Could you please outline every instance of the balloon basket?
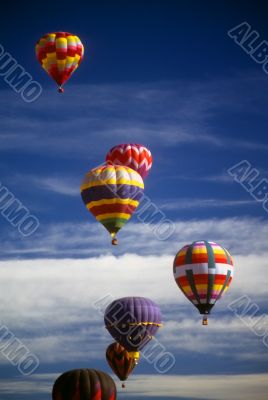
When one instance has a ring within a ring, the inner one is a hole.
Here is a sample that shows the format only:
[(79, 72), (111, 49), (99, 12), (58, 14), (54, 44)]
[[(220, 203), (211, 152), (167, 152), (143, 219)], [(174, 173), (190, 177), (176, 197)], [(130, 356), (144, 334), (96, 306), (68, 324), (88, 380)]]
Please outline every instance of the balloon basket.
[(64, 91), (63, 87), (59, 87), (58, 89), (58, 93), (63, 93)]
[(126, 387), (124, 383), (122, 383), (122, 388), (125, 389)]
[(205, 315), (203, 318), (202, 325), (204, 326), (208, 325), (208, 319)]
[(111, 244), (115, 246), (116, 245), (118, 245), (118, 239), (117, 238), (113, 238), (111, 242)]

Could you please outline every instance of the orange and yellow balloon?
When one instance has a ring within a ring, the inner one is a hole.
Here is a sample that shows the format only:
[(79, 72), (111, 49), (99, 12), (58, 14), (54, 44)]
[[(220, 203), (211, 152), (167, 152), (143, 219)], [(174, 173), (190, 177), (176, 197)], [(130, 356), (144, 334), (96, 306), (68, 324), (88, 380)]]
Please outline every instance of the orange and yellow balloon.
[[(126, 381), (128, 377), (131, 373), (138, 363), (139, 357), (139, 352), (129, 352), (122, 346), (119, 343), (115, 342), (108, 346), (106, 353), (106, 359), (108, 363), (113, 371), (121, 381)], [(125, 387), (124, 383), (122, 383), (122, 387)]]

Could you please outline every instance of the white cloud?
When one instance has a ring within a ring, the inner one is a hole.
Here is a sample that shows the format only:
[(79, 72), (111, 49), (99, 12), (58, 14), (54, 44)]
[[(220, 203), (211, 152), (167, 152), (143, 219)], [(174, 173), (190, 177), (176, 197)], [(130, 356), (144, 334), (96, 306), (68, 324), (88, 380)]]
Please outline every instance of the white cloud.
[[(170, 351), (196, 353), (201, 354), (213, 349), (214, 355), (220, 357), (249, 358), (261, 353), (265, 348), (261, 341), (261, 337), (256, 336), (227, 306), (240, 296), (245, 294), (260, 307), (260, 313), (266, 310), (262, 308), (267, 298), (268, 278), (266, 271), (266, 256), (251, 255), (235, 256), (235, 271), (234, 280), (229, 291), (215, 306), (207, 330), (201, 324), (201, 317), (176, 286), (172, 271), (173, 256), (141, 256), (133, 254), (126, 254), (120, 257), (106, 256), (83, 259), (46, 259), (1, 261), (0, 266), (1, 292), (0, 305), (1, 323), (5, 325), (29, 347), (39, 357), (41, 362), (53, 362), (67, 360), (86, 360), (89, 356), (93, 359), (102, 359), (106, 347), (112, 339), (105, 330), (103, 324), (103, 312), (98, 311), (94, 303), (109, 294), (108, 303), (114, 298), (132, 295), (149, 297), (158, 303), (163, 311), (164, 325), (157, 337)], [(178, 331), (181, 338), (178, 342)], [(2, 363), (7, 361), (2, 357)]]
[[(166, 376), (133, 374), (127, 383), (127, 390), (124, 390), (124, 397), (154, 397), (159, 398), (173, 397), (178, 399), (223, 400), (266, 400), (268, 387), (268, 374), (220, 375), (174, 375)], [(37, 374), (27, 379), (15, 379), (11, 380), (3, 379), (0, 382), (0, 389), (1, 393), (6, 394), (18, 393), (23, 394), (30, 394), (51, 393), (51, 389), (54, 381), (60, 373), (58, 374)], [(120, 395), (123, 389), (118, 389)]]
[(256, 374), (254, 375), (216, 375), (178, 376), (157, 376), (153, 375), (149, 376), (145, 375), (141, 376), (137, 375), (132, 378), (128, 384), (128, 390), (133, 396), (170, 397), (178, 398), (222, 400), (266, 400), (268, 387), (268, 374)]
[[(78, 306), (85, 309), (89, 308), (96, 299), (109, 293), (116, 297), (126, 295), (130, 292), (140, 296), (146, 293), (163, 304), (176, 303), (185, 303), (186, 301), (174, 282), (172, 267), (174, 257), (169, 255), (157, 256), (141, 256), (133, 254), (127, 254), (117, 257), (110, 255), (85, 259), (56, 259), (16, 260), (0, 262), (0, 273), (2, 286), (1, 295), (1, 316), (12, 317), (12, 313), (23, 312), (25, 316), (29, 311), (37, 314), (42, 311), (44, 319), (47, 311), (56, 313), (61, 311), (61, 306), (67, 307)], [(243, 293), (256, 299), (267, 294), (268, 278), (265, 272), (267, 253), (261, 256), (255, 255), (234, 256), (235, 272), (232, 288), (226, 295), (230, 301)], [(60, 324), (64, 315), (60, 320), (52, 318), (51, 323)], [(53, 309), (53, 304), (57, 302), (57, 309)], [(161, 282), (161, 291), (158, 290)]]

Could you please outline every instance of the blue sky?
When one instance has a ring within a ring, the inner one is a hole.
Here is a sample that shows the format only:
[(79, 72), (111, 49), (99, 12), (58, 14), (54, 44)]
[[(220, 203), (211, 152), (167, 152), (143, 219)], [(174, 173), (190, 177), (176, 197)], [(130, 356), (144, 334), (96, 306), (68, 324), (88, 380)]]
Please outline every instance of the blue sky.
[[(259, 172), (259, 180), (268, 179), (267, 160), (267, 129), (268, 77), (254, 60), (228, 36), (227, 31), (246, 20), (263, 40), (268, 40), (267, 5), (262, 1), (118, 1), (90, 1), (42, 3), (28, 1), (20, 4), (12, 1), (1, 7), (1, 44), (43, 88), (42, 94), (35, 102), (27, 103), (0, 77), (0, 181), (41, 223), (33, 235), (25, 237), (0, 214), (0, 298), (1, 324), (6, 326), (40, 359), (40, 366), (33, 376), (24, 376), (0, 353), (0, 400), (49, 400), (52, 383), (58, 375), (68, 369), (86, 367), (110, 371), (104, 359), (105, 349), (112, 340), (104, 329), (102, 317), (93, 304), (103, 296), (140, 295), (150, 297), (160, 305), (164, 318), (164, 325), (157, 339), (177, 359), (174, 367), (164, 375), (158, 374), (153, 365), (143, 359), (130, 379), (126, 393), (119, 392), (118, 398), (161, 399), (263, 400), (267, 398), (268, 350), (259, 336), (228, 308), (229, 304), (245, 294), (259, 309), (251, 322), (267, 312), (267, 211), (247, 191), (228, 174), (227, 169), (245, 159)], [(174, 231), (166, 241), (156, 236), (157, 224), (136, 214), (119, 234), (120, 245), (112, 249), (108, 234), (84, 208), (79, 191), (81, 180), (87, 171), (103, 162), (107, 151), (116, 144), (126, 142), (142, 143), (152, 150), (154, 161), (153, 168), (145, 183), (145, 192), (149, 199), (174, 225)], [(235, 275), (231, 289), (215, 308), (208, 328), (201, 327), (198, 313), (177, 289), (172, 274), (173, 257), (185, 243), (204, 238), (214, 240), (229, 249), (234, 257)], [(59, 95), (54, 83), (41, 68), (34, 55), (34, 43), (46, 32), (64, 30), (77, 34), (85, 45), (85, 57), (80, 67), (66, 85), (64, 95)]]

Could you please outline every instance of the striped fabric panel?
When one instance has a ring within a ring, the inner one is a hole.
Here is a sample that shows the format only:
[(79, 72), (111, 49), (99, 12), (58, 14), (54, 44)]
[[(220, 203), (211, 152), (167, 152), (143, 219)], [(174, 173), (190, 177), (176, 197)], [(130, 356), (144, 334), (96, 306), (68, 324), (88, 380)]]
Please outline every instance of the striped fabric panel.
[(193, 270), (193, 271), (195, 275), (202, 274), (209, 274), (207, 273), (214, 274), (220, 274), (224, 275), (226, 274), (226, 270), (229, 269), (232, 271), (232, 277), (233, 275), (233, 265), (224, 264), (218, 263), (215, 264), (216, 269), (209, 269), (207, 263), (200, 263), (196, 264), (190, 264), (192, 265), (187, 264), (179, 266), (175, 266), (174, 271), (174, 277), (175, 279), (179, 277), (183, 276), (187, 273), (185, 271), (189, 269)]
[(132, 215), (136, 208), (137, 207), (129, 204), (123, 204), (119, 202), (120, 203), (115, 202), (117, 203), (109, 204), (105, 204), (98, 206), (94, 206), (90, 208), (90, 210), (95, 217), (99, 220), (100, 219), (106, 218), (110, 218), (116, 215), (117, 217), (121, 217), (123, 215)]
[[(195, 263), (209, 263), (209, 256), (214, 258), (215, 263), (224, 263), (233, 265), (232, 257), (227, 251), (227, 250), (213, 242), (206, 242), (195, 242), (191, 245), (184, 246), (177, 254), (175, 258), (175, 264), (176, 266)], [(207, 245), (210, 250), (210, 254), (207, 248)]]
[[(122, 218), (128, 220), (133, 213), (139, 205), (138, 199), (141, 197), (142, 193), (140, 189), (132, 191), (132, 186), (124, 185), (124, 188), (122, 187), (115, 193), (109, 190), (109, 187), (105, 187), (104, 190), (99, 191), (93, 190), (89, 190), (85, 192), (82, 192), (82, 197), (87, 207), (92, 214), (100, 221), (107, 219), (116, 218)], [(120, 198), (122, 191), (126, 196), (126, 198)], [(130, 196), (134, 196), (135, 200), (130, 197)], [(96, 199), (101, 197), (101, 200), (95, 200)], [(95, 199), (94, 200), (90, 201), (91, 199)], [(105, 198), (110, 197), (112, 198)]]
[(130, 205), (134, 207), (137, 207), (139, 204), (139, 202), (130, 198), (124, 198), (126, 199), (118, 198), (115, 198), (111, 199), (104, 199), (96, 201), (92, 201), (87, 204), (87, 208), (90, 209), (92, 209), (93, 207), (102, 206), (100, 205), (119, 204), (125, 204)]
[(135, 171), (129, 167), (113, 165), (107, 165), (91, 170), (86, 176), (82, 183), (81, 187), (81, 191), (88, 189), (92, 187), (101, 186), (113, 185), (117, 185), (117, 187), (121, 185), (126, 185), (138, 187), (144, 190), (144, 184), (142, 179), (140, 175)]
[[(189, 273), (186, 278), (185, 276), (185, 281), (181, 278), (180, 278), (176, 281), (181, 288), (182, 288), (184, 292), (190, 294), (188, 295), (192, 295), (196, 292), (195, 298), (199, 298), (198, 297), (207, 295), (207, 291), (208, 285), (207, 283), (202, 284), (200, 283), (196, 283), (196, 277), (190, 275), (192, 271), (189, 271)], [(213, 285), (212, 291), (212, 295), (218, 295), (223, 292), (224, 289), (230, 284), (231, 280), (229, 274), (230, 276), (230, 271), (228, 271), (228, 278), (225, 276), (220, 276), (216, 275), (216, 278)], [(206, 277), (204, 277), (204, 281), (209, 279), (210, 276)]]
[(88, 189), (82, 189), (81, 195), (84, 202), (90, 210), (92, 204), (98, 205), (96, 203), (101, 201), (106, 204), (112, 204), (118, 201), (118, 200), (122, 200), (127, 202), (129, 200), (130, 204), (137, 206), (143, 194), (143, 189), (132, 185), (108, 185), (92, 187)]

